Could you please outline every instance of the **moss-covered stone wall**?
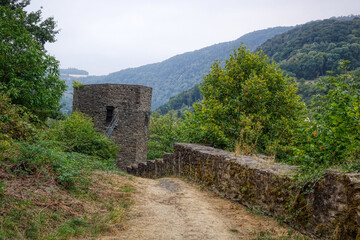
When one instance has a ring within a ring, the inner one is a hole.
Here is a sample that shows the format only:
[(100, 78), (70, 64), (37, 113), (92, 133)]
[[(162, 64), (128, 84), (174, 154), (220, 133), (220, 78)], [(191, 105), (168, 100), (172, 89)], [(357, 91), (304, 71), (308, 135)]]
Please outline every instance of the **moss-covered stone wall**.
[(317, 182), (314, 187), (299, 186), (294, 179), (296, 167), (275, 163), (270, 159), (264, 156), (236, 156), (232, 153), (202, 145), (178, 143), (174, 145), (174, 154), (164, 154), (163, 159), (159, 159), (131, 165), (127, 169), (128, 173), (138, 176), (152, 178), (156, 178), (173, 175), (186, 177), (204, 185), (221, 196), (240, 203), (252, 209), (260, 210), (265, 213), (283, 220), (306, 235), (321, 239), (360, 239), (360, 174), (342, 173), (337, 170), (327, 170), (324, 178)]

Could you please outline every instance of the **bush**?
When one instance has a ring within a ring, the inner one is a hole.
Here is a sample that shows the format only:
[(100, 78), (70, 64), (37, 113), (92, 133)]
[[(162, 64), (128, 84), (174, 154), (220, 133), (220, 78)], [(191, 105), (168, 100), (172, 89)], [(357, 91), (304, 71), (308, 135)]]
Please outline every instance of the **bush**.
[(346, 61), (342, 61), (342, 67), (345, 73), (335, 76), (330, 76), (317, 80), (316, 85), (321, 91), (327, 93), (323, 95), (316, 95), (312, 101), (310, 121), (304, 122), (303, 127), (299, 133), (297, 155), (293, 159), (295, 164), (318, 165), (322, 165), (326, 167), (337, 165), (355, 164), (354, 169), (358, 169), (360, 156), (360, 90), (359, 81), (351, 74), (346, 72)]
[(255, 151), (263, 153), (279, 154), (280, 150), (291, 144), (299, 121), (303, 116), (305, 106), (296, 94), (297, 89), (275, 64), (270, 64), (262, 52), (250, 53), (244, 46), (236, 50), (225, 63), (224, 69), (219, 61), (214, 63), (209, 74), (205, 76), (200, 88), (204, 99), (199, 103), (194, 103), (194, 114), (187, 113), (184, 123), (184, 134), (187, 141), (209, 144), (216, 147), (233, 150), (237, 141), (244, 151)]
[(104, 160), (97, 157), (82, 154), (74, 152), (70, 153), (63, 153), (59, 154), (57, 160), (52, 162), (52, 167), (56, 172), (56, 178), (59, 183), (64, 187), (68, 189), (72, 189), (77, 188), (81, 190), (87, 190), (88, 186), (91, 181), (91, 172), (95, 170), (107, 170), (114, 169), (114, 164), (112, 160), (108, 159)]
[(22, 139), (26, 139), (34, 135), (36, 131), (32, 124), (30, 123), (29, 116), (22, 108), (15, 105), (11, 104), (10, 100), (7, 95), (0, 93), (0, 141), (8, 139), (15, 139), (19, 140)]
[(42, 140), (36, 143), (22, 142), (16, 143), (17, 153), (12, 155), (12, 157), (6, 160), (6, 165), (7, 171), (12, 172), (18, 175), (49, 175), (54, 174), (57, 182), (65, 188), (70, 189), (78, 188), (83, 189), (87, 187), (91, 180), (90, 173), (95, 170), (114, 170), (113, 159), (102, 159), (96, 156), (91, 156), (74, 152), (64, 152), (56, 146), (62, 145), (60, 144), (51, 145), (55, 142), (49, 142), (45, 140)]
[(68, 152), (76, 152), (99, 157), (103, 159), (115, 158), (117, 156), (118, 148), (115, 144), (104, 135), (95, 131), (94, 126), (92, 119), (79, 112), (74, 112), (65, 120), (61, 120), (55, 128), (50, 131), (50, 139), (62, 142), (64, 150)]
[(148, 149), (147, 158), (149, 159), (162, 158), (164, 152), (173, 152), (173, 143), (179, 141), (181, 136), (180, 127), (181, 119), (176, 116), (177, 115), (174, 111), (170, 111), (165, 115), (163, 116), (156, 112), (151, 115), (150, 124), (149, 134)]

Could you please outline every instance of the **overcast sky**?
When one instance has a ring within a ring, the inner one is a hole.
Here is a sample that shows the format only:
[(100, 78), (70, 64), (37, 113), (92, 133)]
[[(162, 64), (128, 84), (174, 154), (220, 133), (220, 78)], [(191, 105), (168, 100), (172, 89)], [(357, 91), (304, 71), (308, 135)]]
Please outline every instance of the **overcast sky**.
[(360, 0), (213, 0), (98, 0), (32, 0), (29, 10), (36, 10), (43, 6), (43, 17), (53, 16), (57, 22), (60, 32), (57, 36), (57, 42), (46, 45), (47, 50), (60, 61), (62, 68), (74, 67), (88, 71), (92, 75), (102, 75), (128, 68), (161, 61), (178, 54), (199, 49), (214, 44), (234, 40), (249, 32), (277, 26), (290, 26), (304, 23), (312, 20), (325, 19), (334, 16), (360, 15)]

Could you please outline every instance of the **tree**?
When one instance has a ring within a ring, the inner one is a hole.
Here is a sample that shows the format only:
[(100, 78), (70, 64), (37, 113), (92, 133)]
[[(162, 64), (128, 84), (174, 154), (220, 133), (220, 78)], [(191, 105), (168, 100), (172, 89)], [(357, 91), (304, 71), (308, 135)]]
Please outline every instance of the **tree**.
[(282, 147), (290, 144), (298, 121), (302, 118), (305, 107), (296, 94), (296, 87), (275, 64), (270, 64), (267, 58), (260, 52), (255, 54), (251, 53), (244, 46), (236, 50), (225, 63), (224, 69), (219, 61), (214, 63), (209, 74), (204, 77), (204, 81), (200, 87), (204, 99), (199, 103), (194, 104), (194, 114), (187, 113), (184, 123), (184, 133), (188, 141), (206, 143), (218, 147), (233, 150), (236, 144), (245, 152), (265, 152), (273, 154)]
[(0, 91), (7, 94), (11, 98), (13, 103), (24, 107), (41, 117), (49, 116), (59, 109), (59, 101), (66, 87), (65, 83), (59, 79), (59, 63), (55, 58), (47, 53), (43, 46), (45, 42), (54, 40), (53, 35), (56, 31), (47, 31), (47, 27), (41, 24), (37, 25), (40, 21), (35, 16), (41, 17), (39, 11), (34, 15), (26, 13), (23, 9), (30, 1), (12, 1), (1, 1), (0, 10)]
[(52, 43), (56, 41), (55, 37), (59, 30), (55, 30), (56, 26), (56, 23), (53, 17), (46, 18), (43, 22), (41, 16), (42, 12), (41, 9), (35, 12), (31, 12), (27, 13), (24, 9), (30, 4), (30, 0), (0, 0), (0, 7), (2, 6), (10, 8), (10, 10), (22, 10), (25, 14), (24, 18), (21, 20), (26, 29), (37, 42), (40, 46), (44, 47), (45, 43), (48, 42)]

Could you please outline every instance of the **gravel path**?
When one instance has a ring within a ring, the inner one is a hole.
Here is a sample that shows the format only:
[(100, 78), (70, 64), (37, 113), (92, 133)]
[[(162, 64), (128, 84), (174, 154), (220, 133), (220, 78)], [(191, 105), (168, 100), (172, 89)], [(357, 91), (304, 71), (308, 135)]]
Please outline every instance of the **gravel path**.
[(156, 180), (149, 179), (135, 178), (135, 183), (136, 189), (135, 196), (136, 202), (132, 208), (130, 218), (124, 231), (120, 231), (111, 236), (105, 236), (99, 239), (107, 240), (114, 239), (139, 240), (174, 240), (187, 239), (191, 240), (202, 239), (230, 240), (237, 239), (256, 239), (260, 232), (271, 234), (271, 237), (287, 236), (289, 229), (281, 226), (273, 219), (247, 211), (245, 207), (220, 198), (209, 192), (203, 190), (197, 185), (187, 183), (180, 179), (174, 178), (167, 178)]

